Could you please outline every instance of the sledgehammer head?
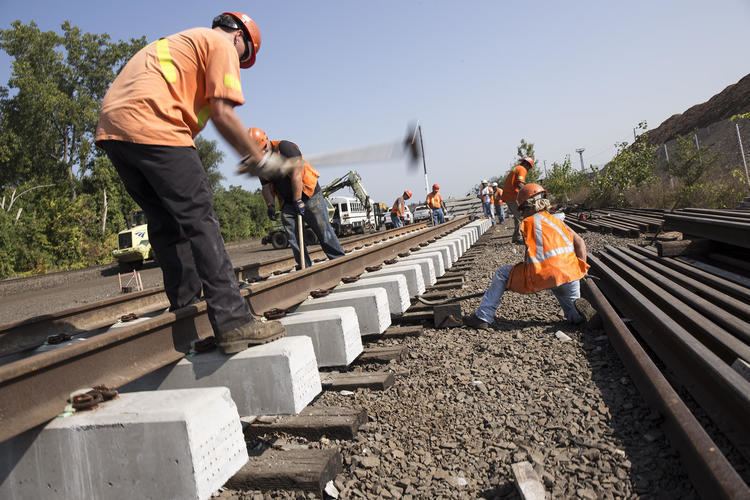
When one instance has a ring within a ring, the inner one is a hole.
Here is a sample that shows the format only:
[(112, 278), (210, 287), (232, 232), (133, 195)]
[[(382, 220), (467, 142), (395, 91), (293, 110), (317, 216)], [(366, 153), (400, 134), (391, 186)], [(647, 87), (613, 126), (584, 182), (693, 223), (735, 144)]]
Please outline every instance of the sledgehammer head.
[(418, 124), (410, 123), (404, 141), (404, 148), (408, 163), (410, 168), (416, 169), (422, 157), (423, 152), (421, 146), (421, 128)]

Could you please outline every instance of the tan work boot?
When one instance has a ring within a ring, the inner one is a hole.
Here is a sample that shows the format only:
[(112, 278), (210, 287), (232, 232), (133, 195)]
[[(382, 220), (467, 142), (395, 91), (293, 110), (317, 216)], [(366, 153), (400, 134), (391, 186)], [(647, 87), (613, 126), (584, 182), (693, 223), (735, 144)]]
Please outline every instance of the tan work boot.
[(217, 344), (224, 354), (232, 354), (240, 352), (246, 349), (250, 346), (264, 344), (285, 336), (286, 332), (285, 328), (279, 321), (263, 321), (254, 319), (247, 323), (217, 336)]
[(601, 319), (597, 312), (589, 302), (584, 298), (579, 298), (574, 301), (574, 306), (583, 319), (580, 324), (589, 329), (597, 329), (601, 327)]

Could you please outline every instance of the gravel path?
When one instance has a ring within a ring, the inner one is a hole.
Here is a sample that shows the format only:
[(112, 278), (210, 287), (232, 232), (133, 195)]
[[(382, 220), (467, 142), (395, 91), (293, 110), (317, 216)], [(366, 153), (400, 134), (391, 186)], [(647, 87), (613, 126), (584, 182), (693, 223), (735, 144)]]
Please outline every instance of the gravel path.
[[(310, 443), (283, 436), (268, 436), (276, 446), (336, 447), (342, 449), (345, 465), (335, 484), (342, 498), (518, 498), (512, 482), (511, 464), (528, 459), (542, 478), (550, 498), (696, 498), (678, 459), (660, 431), (660, 418), (647, 407), (630, 380), (602, 331), (584, 332), (563, 322), (560, 308), (550, 292), (528, 295), (506, 294), (494, 330), (486, 332), (460, 328), (449, 330), (426, 330), (421, 337), (402, 340), (409, 350), (403, 359), (388, 366), (399, 375), (395, 386), (383, 392), (360, 390), (350, 396), (326, 391), (313, 405), (365, 408), (371, 418), (355, 441), (323, 441)], [(509, 223), (484, 237), (481, 263), (466, 275), (467, 284), (457, 295), (485, 289), (498, 265), (520, 261), (522, 248), (508, 243)], [(303, 493), (223, 491), (221, 498), (259, 499), (266, 498), (306, 498)], [(584, 234), (591, 252), (606, 244), (624, 244), (635, 241), (597, 234)], [(463, 302), (464, 314), (478, 306), (479, 299)], [(570, 336), (571, 341), (559, 341), (554, 334), (558, 329)], [(354, 370), (376, 370), (380, 366), (359, 366)]]

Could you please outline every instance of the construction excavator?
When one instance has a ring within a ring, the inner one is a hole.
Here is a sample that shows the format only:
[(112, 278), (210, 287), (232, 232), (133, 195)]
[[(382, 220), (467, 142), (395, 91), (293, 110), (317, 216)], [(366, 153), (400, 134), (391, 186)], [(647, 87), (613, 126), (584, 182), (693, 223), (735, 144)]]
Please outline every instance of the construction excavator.
[[(334, 180), (322, 188), (322, 193), (327, 202), (329, 219), (336, 232), (337, 236), (342, 236), (355, 233), (362, 233), (383, 227), (385, 219), (384, 204), (372, 202), (363, 185), (360, 175), (355, 171), (349, 171), (348, 173)], [(271, 243), (275, 249), (288, 248), (288, 239), (281, 223), (276, 223), (265, 237), (261, 240), (263, 244)], [(333, 197), (333, 194), (347, 187), (353, 192), (355, 198), (347, 197)], [(306, 226), (304, 238), (306, 242), (314, 244), (318, 242), (313, 232)]]

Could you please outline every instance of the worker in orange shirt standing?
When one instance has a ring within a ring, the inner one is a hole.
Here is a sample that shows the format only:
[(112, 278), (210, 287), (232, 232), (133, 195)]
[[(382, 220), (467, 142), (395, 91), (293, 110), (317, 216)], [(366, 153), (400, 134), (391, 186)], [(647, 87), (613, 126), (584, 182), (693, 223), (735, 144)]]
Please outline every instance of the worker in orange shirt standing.
[(403, 192), (402, 196), (398, 197), (395, 201), (391, 209), (391, 220), (394, 228), (398, 228), (404, 226), (405, 208), (405, 200), (412, 198), (412, 191), (407, 189)]
[(534, 168), (534, 159), (530, 157), (525, 157), (520, 160), (518, 165), (514, 166), (505, 179), (503, 190), (502, 201), (506, 202), (509, 210), (514, 218), (514, 223), (515, 227), (512, 239), (514, 243), (522, 244), (523, 240), (520, 233), (520, 229), (521, 215), (519, 211), (519, 205), (516, 201), (519, 192), (526, 183), (526, 178), (528, 170)]
[(506, 290), (524, 294), (550, 289), (562, 307), (566, 320), (574, 324), (590, 321), (595, 312), (590, 304), (580, 297), (580, 281), (588, 272), (586, 245), (582, 238), (566, 225), (562, 219), (549, 213), (550, 203), (542, 186), (531, 183), (523, 187), (516, 198), (523, 218), (522, 230), (526, 251), (524, 261), (514, 265), (503, 265), (496, 272), (476, 311), (464, 320), (465, 325), (479, 329), (486, 329), (494, 322), (496, 311)]
[(440, 186), (436, 183), (432, 187), (432, 192), (429, 193), (426, 198), (426, 203), (432, 212), (432, 216), (433, 226), (445, 223), (445, 214), (447, 211), (441, 195), (439, 193)]
[(502, 199), (503, 190), (498, 187), (498, 182), (493, 182), (491, 185), (494, 191), (493, 196), (494, 205), (495, 209), (495, 213), (497, 216), (500, 224), (504, 223), (505, 217), (505, 205)]
[(224, 246), (206, 174), (192, 140), (211, 119), (218, 131), (243, 158), (239, 172), (273, 178), (291, 170), (297, 163), (274, 153), (264, 154), (249, 136), (233, 108), (244, 103), (239, 69), (253, 66), (261, 45), (260, 30), (251, 18), (240, 12), (225, 12), (214, 18), (211, 28), (193, 28), (156, 40), (136, 53), (117, 76), (104, 97), (96, 132), (97, 145), (105, 151), (130, 194), (147, 215), (149, 238), (162, 268), (165, 291), (172, 311), (199, 301), (202, 293), (207, 303), (207, 313), (219, 347), (227, 354), (242, 351), (250, 345), (268, 342), (286, 334), (280, 322), (255, 319), (240, 292), (233, 268)]

